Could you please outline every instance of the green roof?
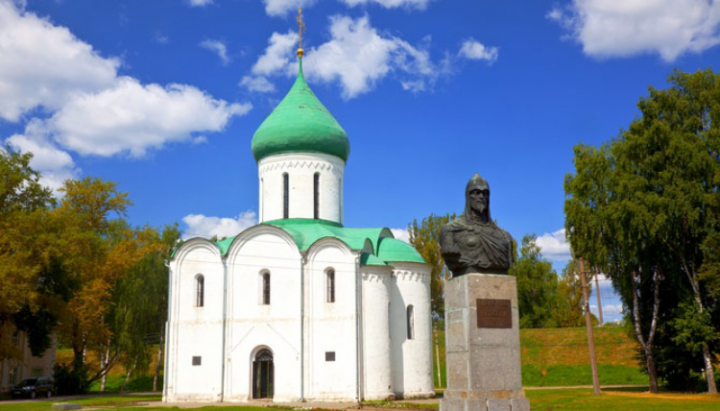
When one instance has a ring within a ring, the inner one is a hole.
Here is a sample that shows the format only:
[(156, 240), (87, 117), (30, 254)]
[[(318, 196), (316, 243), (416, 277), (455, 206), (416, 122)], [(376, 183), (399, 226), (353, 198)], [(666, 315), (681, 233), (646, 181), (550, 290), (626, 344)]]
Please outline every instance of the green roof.
[(379, 258), (383, 261), (391, 263), (392, 262), (415, 262), (424, 264), (425, 262), (423, 258), (416, 250), (413, 246), (403, 241), (389, 237), (385, 237), (380, 240), (379, 250), (377, 254)]
[[(325, 238), (334, 238), (343, 242), (352, 250), (361, 251), (360, 265), (386, 266), (393, 262), (406, 262), (425, 263), (422, 257), (411, 245), (392, 237), (391, 231), (386, 228), (347, 228), (338, 223), (326, 220), (297, 218), (267, 221), (263, 224), (280, 228), (289, 234), (301, 252), (305, 252), (316, 242)], [(222, 256), (226, 256), (231, 245), (237, 236), (233, 236), (213, 243), (217, 246)], [(176, 248), (173, 252), (173, 257), (177, 250)]]
[(232, 236), (234, 237), (228, 237), (222, 240), (218, 241), (214, 243), (219, 249), (222, 256), (225, 256), (229, 250), (229, 248), (234, 240), (236, 236)]
[(302, 70), (302, 58), (299, 58), (299, 74), (294, 84), (286, 96), (260, 126), (255, 133), (250, 147), (257, 162), (270, 155), (287, 153), (304, 152), (314, 152), (332, 155), (347, 161), (350, 149), (349, 141), (346, 133), (340, 125), (314, 94), (306, 82)]
[(360, 264), (364, 266), (388, 266), (388, 264), (387, 264), (374, 255), (364, 252), (361, 255)]
[(282, 219), (265, 222), (262, 224), (272, 225), (280, 228), (287, 232), (293, 239), (298, 247), (302, 252), (306, 251), (318, 240), (329, 237), (338, 239), (346, 244), (351, 250), (360, 250), (364, 249), (367, 239), (371, 241), (373, 253), (377, 253), (379, 240), (383, 236), (392, 236), (391, 232), (385, 228), (347, 228), (338, 223), (326, 220), (298, 218)]

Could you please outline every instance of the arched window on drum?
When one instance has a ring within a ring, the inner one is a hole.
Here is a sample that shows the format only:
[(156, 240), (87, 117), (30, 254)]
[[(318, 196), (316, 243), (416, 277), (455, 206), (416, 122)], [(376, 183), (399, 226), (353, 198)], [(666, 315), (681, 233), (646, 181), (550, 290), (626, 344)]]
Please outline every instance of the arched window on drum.
[(205, 290), (204, 277), (201, 273), (195, 276), (195, 307), (204, 307), (204, 292)]
[(409, 305), (407, 308), (407, 339), (412, 341), (415, 337), (414, 322), (414, 309), (413, 305)]
[(271, 275), (269, 271), (264, 271), (260, 273), (260, 305), (269, 305), (271, 300), (270, 291), (271, 293)]

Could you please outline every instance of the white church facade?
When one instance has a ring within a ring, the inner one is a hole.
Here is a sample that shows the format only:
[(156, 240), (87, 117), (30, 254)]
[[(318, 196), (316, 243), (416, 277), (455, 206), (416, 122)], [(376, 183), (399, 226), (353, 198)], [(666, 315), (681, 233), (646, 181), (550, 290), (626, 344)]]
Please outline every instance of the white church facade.
[(395, 238), (388, 228), (346, 228), (343, 219), (343, 178), (350, 145), (344, 130), (315, 96), (303, 78), (301, 57), (298, 77), (290, 92), (255, 132), (251, 147), (259, 167), (259, 224), (219, 243), (196, 237), (181, 244), (170, 261), (169, 317), (167, 326), (164, 401), (240, 402), (265, 398), (278, 402), (311, 401), (355, 401), (375, 399), (433, 397), (430, 268), (412, 246)]

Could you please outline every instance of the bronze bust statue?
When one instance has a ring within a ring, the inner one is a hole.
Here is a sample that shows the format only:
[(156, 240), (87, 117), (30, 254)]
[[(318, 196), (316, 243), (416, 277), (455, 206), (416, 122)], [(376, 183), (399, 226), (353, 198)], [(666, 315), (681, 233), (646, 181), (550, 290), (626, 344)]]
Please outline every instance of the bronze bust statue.
[(466, 204), (464, 214), (446, 225), (441, 230), (440, 238), (441, 252), (447, 266), (455, 277), (469, 273), (480, 273), (507, 274), (508, 270), (513, 262), (512, 238), (509, 233), (499, 227), (491, 220), (489, 206), (490, 192), (488, 183), (476, 173), (468, 183), (466, 189)]

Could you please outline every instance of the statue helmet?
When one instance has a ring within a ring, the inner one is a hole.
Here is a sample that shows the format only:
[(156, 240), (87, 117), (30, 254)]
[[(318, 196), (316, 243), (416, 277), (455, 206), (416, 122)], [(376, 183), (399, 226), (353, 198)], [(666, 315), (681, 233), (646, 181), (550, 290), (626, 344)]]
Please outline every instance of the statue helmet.
[(474, 175), (469, 181), (466, 187), (466, 193), (468, 193), (474, 189), (477, 188), (485, 189), (489, 190), (489, 185), (486, 180), (477, 173), (474, 174)]
[(472, 215), (471, 210), (470, 201), (470, 192), (475, 189), (488, 190), (487, 199), (487, 207), (485, 211), (489, 220), (490, 216), (489, 203), (490, 200), (489, 195), (489, 185), (485, 179), (478, 174), (476, 172), (475, 175), (471, 178), (467, 184), (466, 189), (466, 200), (465, 215), (468, 216)]

